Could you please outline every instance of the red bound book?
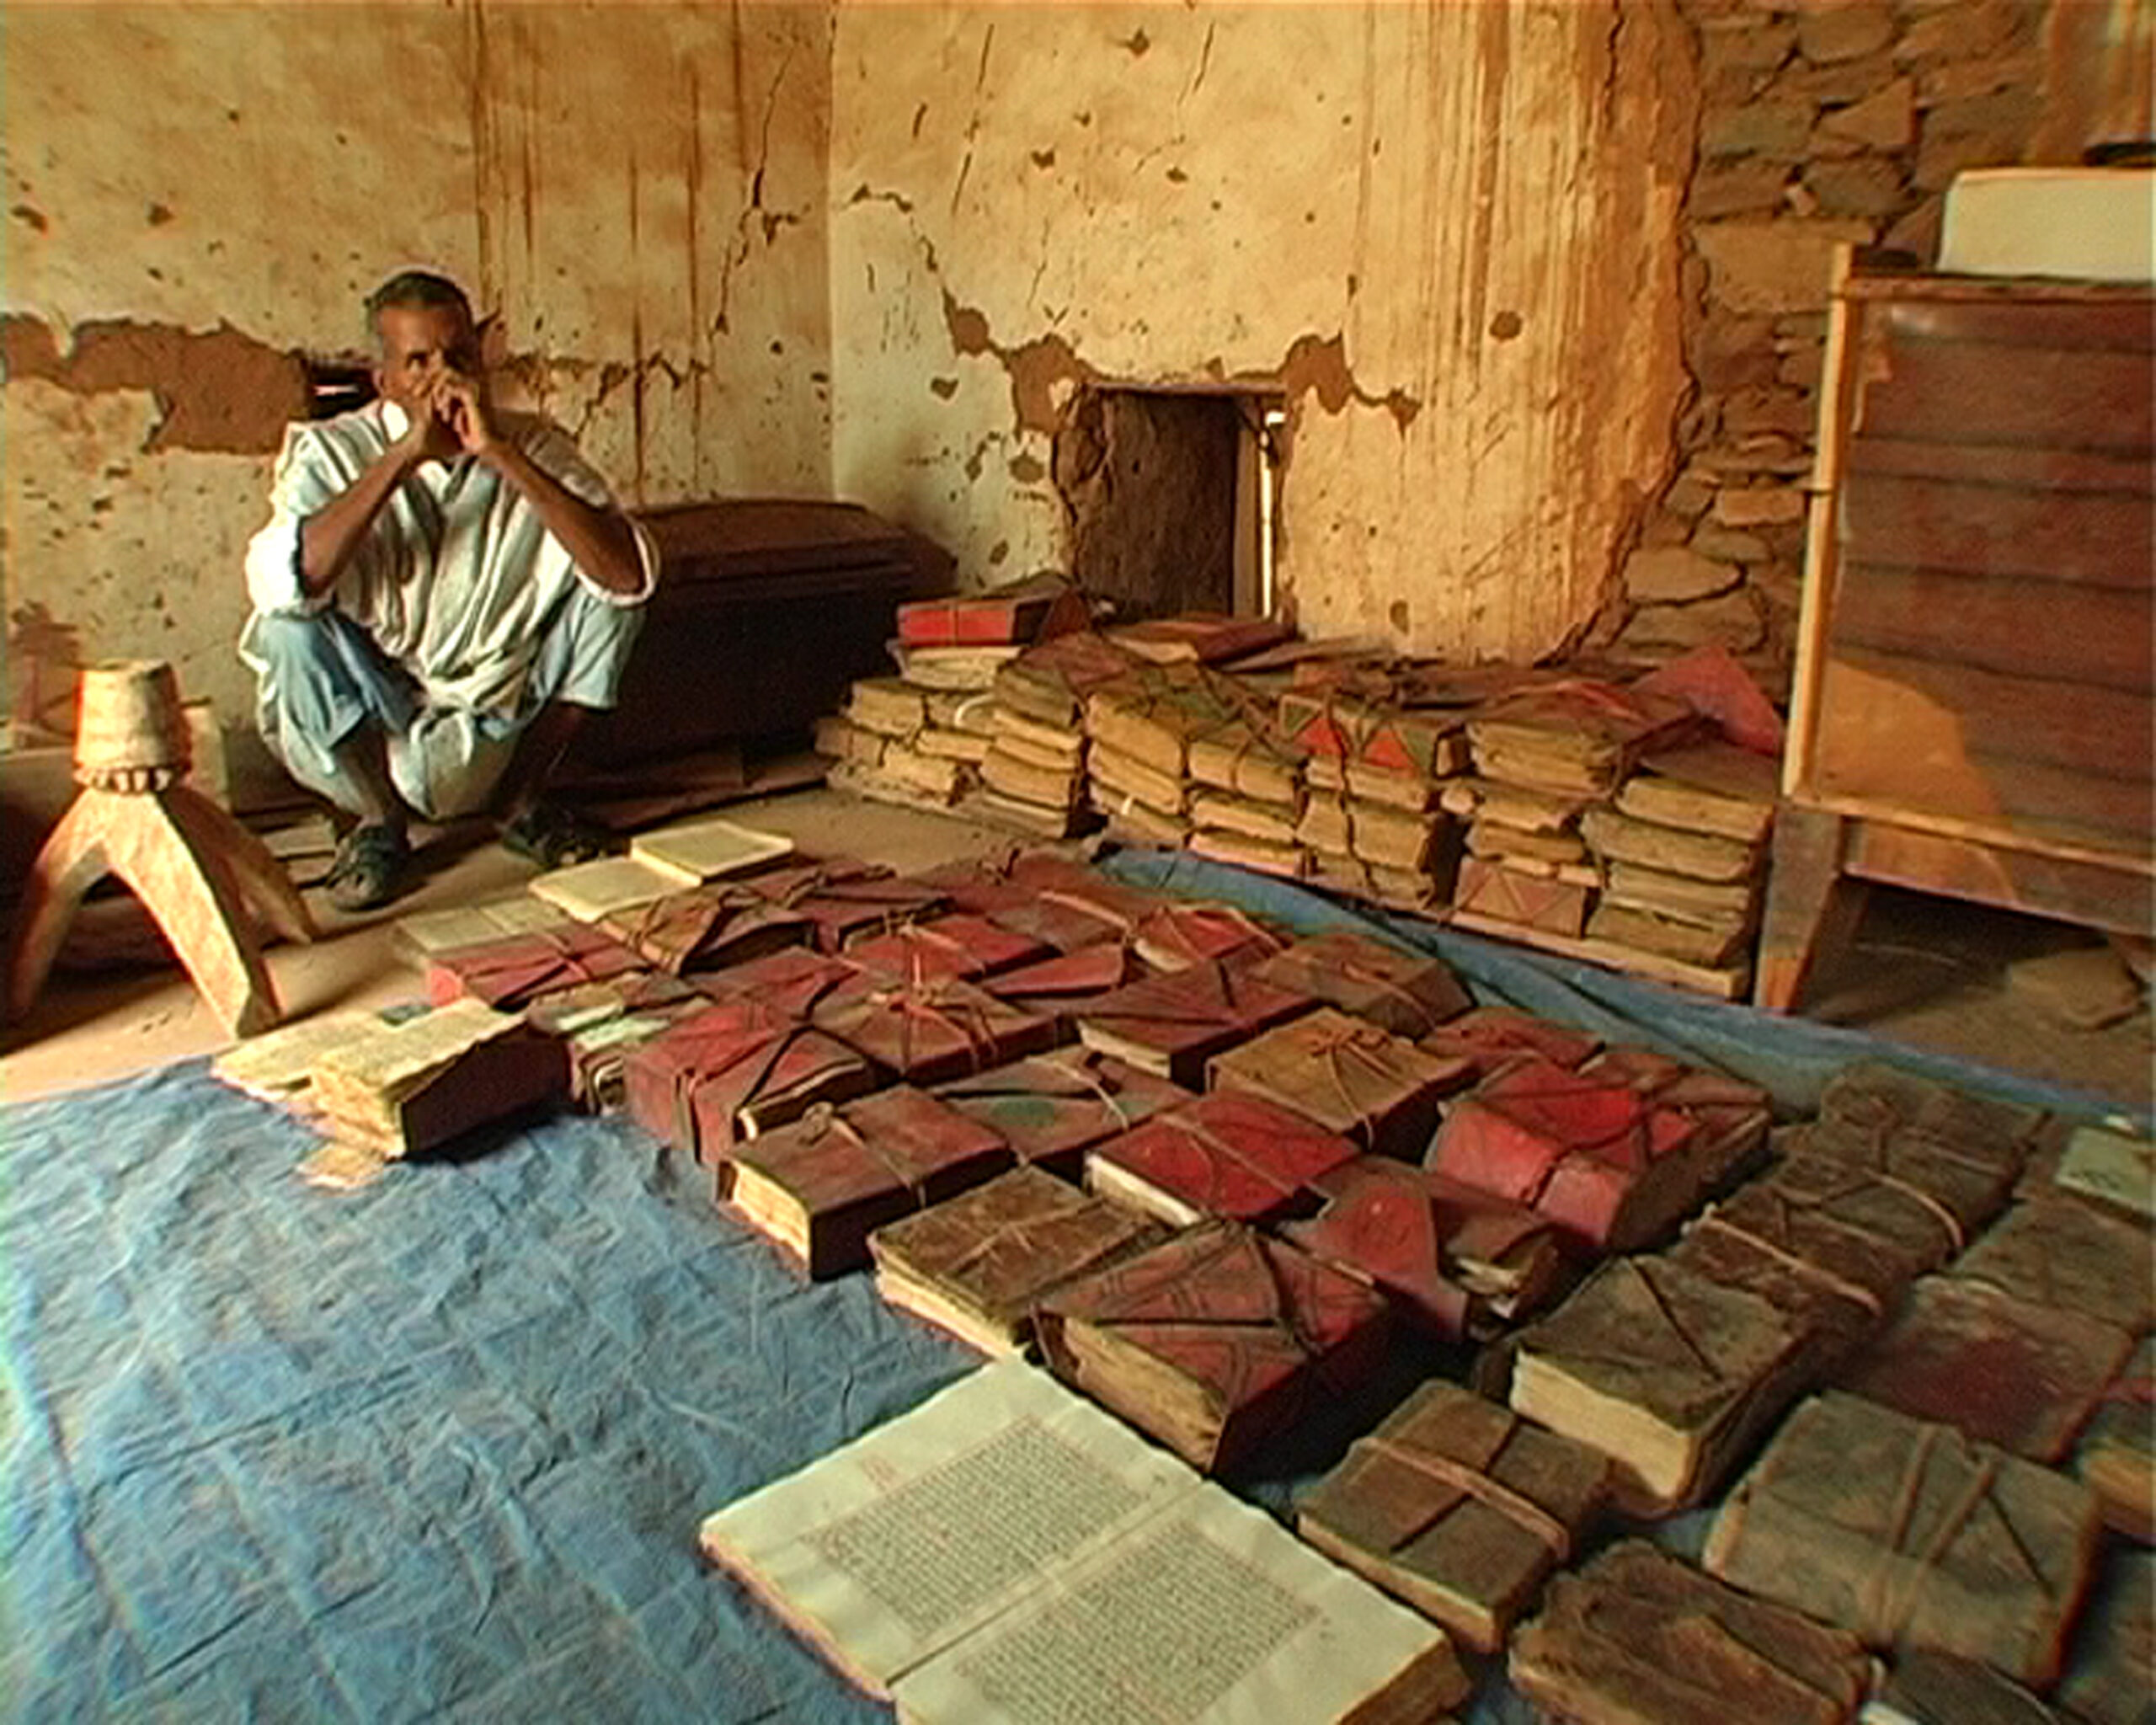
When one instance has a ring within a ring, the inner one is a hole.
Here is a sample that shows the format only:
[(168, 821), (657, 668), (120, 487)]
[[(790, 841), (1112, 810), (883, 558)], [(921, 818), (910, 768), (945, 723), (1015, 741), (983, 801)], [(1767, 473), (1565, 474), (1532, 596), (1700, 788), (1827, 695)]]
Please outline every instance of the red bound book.
[(868, 1235), (877, 1227), (956, 1195), (1012, 1167), (1011, 1150), (994, 1131), (919, 1089), (900, 1085), (804, 1118), (737, 1145), (716, 1164), (715, 1194), (784, 1248), (814, 1279), (843, 1274), (868, 1263)]
[(1048, 956), (1049, 949), (1040, 942), (1008, 930), (985, 918), (959, 914), (908, 925), (874, 937), (854, 941), (845, 951), (846, 959), (864, 969), (899, 980), (925, 980), (944, 976), (973, 980), (1032, 964)]
[(995, 996), (1026, 1010), (1055, 1020), (1060, 1034), (1074, 1034), (1076, 1017), (1092, 1002), (1148, 975), (1145, 967), (1128, 948), (1118, 944), (1091, 947), (1053, 958), (989, 979), (985, 985)]
[(558, 927), (446, 951), (434, 955), (427, 969), (427, 992), (432, 1004), (441, 1006), (466, 996), (475, 997), (501, 1012), (518, 1013), (545, 996), (645, 969), (641, 956), (604, 933), (580, 925), (565, 923)]
[(740, 884), (782, 907), (808, 918), (815, 926), (814, 944), (825, 952), (835, 953), (855, 937), (883, 932), (942, 912), (947, 900), (936, 890), (897, 878), (889, 869), (843, 858), (775, 870), (746, 879)]
[(1284, 1108), (1242, 1091), (1224, 1091), (1198, 1097), (1097, 1146), (1086, 1156), (1086, 1181), (1091, 1188), (1181, 1226), (1212, 1216), (1262, 1225), (1313, 1207), (1316, 1200), (1310, 1183), (1357, 1156), (1353, 1144)]
[(1212, 1056), (1310, 1008), (1310, 997), (1259, 981), (1247, 971), (1209, 963), (1145, 980), (1102, 997), (1078, 1015), (1079, 1034), (1086, 1044), (1195, 1090), (1202, 1086), (1207, 1062)]
[(1694, 1206), (1700, 1196), (1688, 1156), (1694, 1129), (1682, 1115), (1658, 1108), (1630, 1087), (1597, 1081), (1539, 1059), (1508, 1066), (1452, 1107), (1432, 1142), (1426, 1164), (1433, 1171), (1531, 1208), (1556, 1223), (1574, 1244), (1595, 1253), (1629, 1251), (1650, 1241)]
[(1554, 1225), (1530, 1210), (1391, 1158), (1364, 1154), (1313, 1179), (1324, 1205), (1316, 1217), (1285, 1224), (1281, 1233), (1313, 1255), (1369, 1281), (1391, 1295), (1411, 1319), (1447, 1339), (1488, 1336), (1510, 1319), (1528, 1316), (1545, 1303), (1565, 1274), (1563, 1255)]
[(977, 985), (947, 977), (904, 982), (859, 970), (829, 991), (812, 1010), (811, 1022), (910, 1082), (931, 1084), (990, 1068), (1053, 1046), (1058, 1032), (1054, 1020), (1004, 1002)]
[(1460, 860), (1454, 900), (1456, 909), (1511, 925), (1577, 938), (1585, 929), (1593, 889), (1587, 885), (1529, 874), (1482, 857), (1470, 856)]
[(1088, 620), (1083, 597), (1061, 576), (1044, 574), (979, 593), (909, 602), (897, 606), (898, 638), (908, 645), (1017, 645), (1086, 626)]
[(1570, 1070), (1579, 1067), (1601, 1047), (1598, 1038), (1508, 1007), (1478, 1007), (1449, 1021), (1442, 1028), (1421, 1039), (1421, 1045), (1430, 1053), (1471, 1060), (1485, 1077), (1523, 1055), (1534, 1055)]
[(1085, 1151), (1163, 1112), (1193, 1100), (1188, 1091), (1127, 1065), (1086, 1049), (1064, 1049), (938, 1086), (937, 1097), (1000, 1135), (1021, 1162), (1073, 1180), (1081, 1175)]
[(787, 1017), (806, 1020), (818, 1003), (841, 985), (862, 974), (849, 960), (793, 947), (747, 963), (698, 975), (695, 981), (700, 990), (718, 998), (747, 996)]
[(675, 975), (718, 969), (811, 941), (817, 926), (804, 916), (782, 909), (737, 884), (715, 884), (670, 895), (649, 905), (608, 916), (600, 926), (657, 968)]
[(1340, 929), (1300, 939), (1253, 968), (1262, 980), (1301, 992), (1363, 1018), (1395, 1034), (1412, 1039), (1425, 1036), (1470, 1009), (1470, 997), (1448, 967), (1438, 959), (1412, 953), (1353, 932)]
[(629, 1056), (624, 1070), (625, 1097), (631, 1116), (654, 1135), (707, 1162), (739, 1135), (767, 1130), (798, 1118), (817, 1103), (844, 1101), (873, 1088), (878, 1075), (855, 1051), (752, 1000), (739, 997), (716, 1001), (709, 1010), (681, 1022)]
[(1765, 1146), (1772, 1123), (1771, 1098), (1764, 1088), (1722, 1073), (1691, 1065), (1636, 1045), (1607, 1049), (1580, 1069), (1586, 1076), (1628, 1083), (1661, 1108), (1674, 1110), (1692, 1121), (1696, 1130), (1692, 1146), (1696, 1177), (1703, 1190), (1716, 1190), (1755, 1159)]
[(1375, 1290), (1289, 1245), (1233, 1222), (1211, 1222), (1193, 1228), (1133, 1258), (1050, 1294), (1036, 1316), (1036, 1329), (1055, 1375), (1131, 1421), (1203, 1471), (1234, 1466), (1260, 1445), (1364, 1385), (1384, 1358), (1389, 1308)]
[(1214, 961), (1231, 964), (1267, 958), (1281, 950), (1284, 941), (1233, 906), (1204, 904), (1170, 904), (1158, 906), (1137, 921), (1130, 938), (1141, 959), (1159, 971), (1175, 971)]

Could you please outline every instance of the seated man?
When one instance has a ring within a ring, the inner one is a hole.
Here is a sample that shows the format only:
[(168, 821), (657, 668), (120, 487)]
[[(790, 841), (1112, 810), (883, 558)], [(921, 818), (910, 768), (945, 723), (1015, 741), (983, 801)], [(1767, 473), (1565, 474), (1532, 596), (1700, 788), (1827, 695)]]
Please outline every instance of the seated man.
[(464, 293), (442, 276), (409, 271), (389, 280), (367, 301), (380, 399), (334, 419), (289, 427), (274, 483), (271, 521), (250, 542), (245, 567), (253, 606), (239, 652), (257, 673), (260, 734), (296, 777), (358, 819), (338, 847), (330, 896), (343, 909), (367, 909), (393, 899), (410, 883), (409, 819), (441, 820), (494, 806), (505, 846), (550, 868), (608, 849), (606, 836), (543, 798), (546, 783), (590, 710), (611, 708), (656, 575), (656, 553), (646, 532), (622, 513), (566, 434), (539, 417), (495, 410), (481, 374), (480, 338)]

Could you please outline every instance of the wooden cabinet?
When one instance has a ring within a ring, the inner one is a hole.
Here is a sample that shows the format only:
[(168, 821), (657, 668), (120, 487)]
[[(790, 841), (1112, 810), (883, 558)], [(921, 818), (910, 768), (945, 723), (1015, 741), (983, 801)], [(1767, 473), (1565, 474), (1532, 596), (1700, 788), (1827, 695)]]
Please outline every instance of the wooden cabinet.
[(2156, 300), (2148, 289), (1844, 270), (1833, 301), (1788, 758), (1755, 997), (1776, 1010), (1793, 1005), (1817, 949), (1854, 921), (1856, 884), (1883, 880), (2122, 932), (2148, 932), (2156, 886), (2156, 712), (2150, 699), (2156, 649)]

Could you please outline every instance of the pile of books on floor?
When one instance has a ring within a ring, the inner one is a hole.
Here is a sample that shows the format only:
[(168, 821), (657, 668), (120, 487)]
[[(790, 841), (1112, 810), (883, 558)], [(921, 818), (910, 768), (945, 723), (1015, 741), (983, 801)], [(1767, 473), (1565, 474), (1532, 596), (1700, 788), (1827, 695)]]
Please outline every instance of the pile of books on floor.
[(1082, 628), (1087, 620), (1084, 601), (1062, 578), (1046, 574), (969, 596), (916, 601), (898, 607), (898, 638), (889, 646), (900, 675), (859, 680), (852, 686), (844, 710), (818, 722), (816, 748), (833, 760), (829, 782), (880, 800), (947, 810), (982, 793), (993, 745), (1008, 733), (993, 692), (998, 676), (1033, 643)]
[[(2121, 1720), (2146, 1703), (2146, 1583), (2095, 1585), (2103, 1552), (2150, 1534), (2146, 1373), (2156, 1317), (2145, 1145), (1878, 1065), (1849, 1067), (1826, 1087), (1817, 1117), (1772, 1132), (1765, 1093), (1741, 1080), (1488, 1003), (1428, 955), (1344, 930), (1299, 939), (1233, 909), (1150, 893), (1038, 851), (906, 877), (709, 824), (617, 862), (700, 879), (577, 921), (609, 895), (551, 882), (543, 911), (414, 921), (432, 1012), (277, 1032), (219, 1063), (228, 1081), (289, 1098), (296, 1068), (320, 1124), (378, 1159), (420, 1152), (516, 1108), (615, 1108), (699, 1167), (712, 1199), (811, 1278), (873, 1272), (886, 1299), (1008, 1363), (705, 1523), (704, 1548), (834, 1653), (849, 1675), (926, 1719), (998, 1717), (1077, 1658), (1096, 1693), (1150, 1706), (1115, 1638), (1173, 1597), (1178, 1646), (1225, 1610), (1279, 1609), (1271, 1629), (1207, 1663), (1208, 1697), (1267, 1696), (1277, 1717), (1337, 1718), (1381, 1701), (1422, 1717), (1457, 1705), (1495, 1658), (1538, 1705), (1578, 1719), (1721, 1718), (1733, 1692), (1767, 1717), (1849, 1721), (1883, 1677), (1908, 1718), (1977, 1718), (1971, 1701)], [(1059, 1528), (951, 1619), (885, 1604), (956, 1548), (1010, 1551), (1014, 1503)], [(1293, 1535), (1220, 1490), (1369, 1407), (1336, 1467), (1295, 1494)], [(1701, 1507), (1715, 1514), (1698, 1564), (1622, 1535)], [(873, 1560), (883, 1585), (853, 1585), (847, 1565)]]

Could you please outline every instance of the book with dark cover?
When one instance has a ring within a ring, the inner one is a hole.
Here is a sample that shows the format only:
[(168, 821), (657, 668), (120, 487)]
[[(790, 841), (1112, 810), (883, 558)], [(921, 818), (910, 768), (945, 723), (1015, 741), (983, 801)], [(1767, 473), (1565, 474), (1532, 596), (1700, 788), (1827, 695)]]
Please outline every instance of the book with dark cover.
[(1310, 1181), (1324, 1205), (1315, 1218), (1284, 1224), (1280, 1232), (1314, 1255), (1372, 1282), (1396, 1300), (1406, 1316), (1449, 1340), (1487, 1335), (1510, 1319), (1528, 1315), (1545, 1302), (1565, 1274), (1565, 1259), (1555, 1227), (1533, 1211), (1390, 1157), (1365, 1154)]
[(525, 1012), (527, 1023), (563, 1040), (569, 1065), (571, 1100), (576, 1106), (595, 1113), (620, 1108), (626, 1098), (625, 1063), (629, 1054), (681, 1019), (709, 1007), (712, 998), (663, 971), (639, 971), (542, 997)]
[(1427, 1382), (1369, 1435), (1357, 1439), (1346, 1458), (1296, 1505), (1296, 1529), (1309, 1542), (1435, 1620), (1455, 1638), (1486, 1654), (1501, 1649), (1515, 1617), (1534, 1599), (1549, 1574), (1571, 1559), (1576, 1541), (1599, 1509), (1607, 1491), (1609, 1462), (1601, 1452), (1530, 1425), (1513, 1412), (1449, 1382)]
[(830, 861), (778, 869), (748, 878), (743, 884), (782, 908), (807, 917), (815, 927), (814, 943), (822, 952), (838, 953), (852, 940), (940, 914), (946, 907), (946, 900), (935, 890), (897, 878), (887, 868), (846, 861)]
[(856, 1051), (745, 996), (716, 1001), (705, 1011), (680, 1022), (631, 1055), (624, 1067), (625, 1099), (632, 1119), (661, 1140), (707, 1162), (737, 1138), (794, 1120), (818, 1103), (841, 1101), (874, 1088), (878, 1074)]
[(1967, 1153), (1959, 1143), (1918, 1130), (1861, 1129), (1822, 1119), (1784, 1130), (1775, 1139), (1776, 1149), (1789, 1156), (1833, 1161), (1876, 1177), (1932, 1209), (1950, 1237), (1951, 1252), (1958, 1253), (2003, 1210), (2011, 1194), (2018, 1163)]
[(1980, 1662), (1922, 1648), (1897, 1651), (1876, 1699), (1863, 1715), (1864, 1725), (2064, 1725), (2062, 1716), (2037, 1698), (2031, 1690)]
[(439, 1007), (462, 998), (474, 998), (503, 1012), (518, 1013), (547, 995), (637, 972), (647, 968), (640, 955), (603, 932), (579, 924), (567, 924), (434, 953), (427, 964), (426, 981), (429, 1000)]
[(1054, 1288), (1158, 1242), (1166, 1231), (1148, 1218), (1086, 1193), (1035, 1167), (1023, 1166), (1003, 1172), (971, 1190), (878, 1229), (869, 1240), (879, 1291), (887, 1302), (915, 1313), (987, 1354), (1006, 1354), (1024, 1347), (1031, 1337), (1034, 1307)]
[(1757, 1160), (1766, 1146), (1772, 1124), (1772, 1099), (1763, 1087), (1717, 1071), (1689, 1065), (1636, 1046), (1613, 1046), (1581, 1067), (1585, 1076), (1626, 1081), (1660, 1107), (1683, 1114), (1695, 1126), (1691, 1151), (1698, 1180), (1703, 1191), (1716, 1191)]
[(868, 1262), (868, 1236), (878, 1227), (964, 1192), (1012, 1166), (1010, 1151), (993, 1132), (910, 1085), (900, 1085), (804, 1117), (737, 1144), (715, 1160), (715, 1194), (783, 1248), (814, 1279), (861, 1268)]
[(2107, 1525), (2144, 1544), (2156, 1544), (2156, 1337), (2144, 1337), (2100, 1401), (2078, 1445), (2073, 1471), (2098, 1496)]
[(1026, 1011), (1054, 1019), (1060, 1034), (1075, 1036), (1077, 1020), (1091, 1003), (1150, 974), (1128, 947), (1118, 943), (1090, 946), (985, 979), (988, 991)]
[(937, 1097), (1000, 1134), (1022, 1162), (1073, 1182), (1081, 1177), (1086, 1150), (1193, 1099), (1190, 1092), (1158, 1076), (1086, 1049), (1063, 1049), (936, 1087)]
[(1982, 1282), (1951, 1274), (1918, 1281), (1901, 1316), (1844, 1371), (1843, 1388), (1918, 1418), (1950, 1424), (1968, 1435), (2029, 1460), (2048, 1464), (2062, 1461), (2124, 1364), (2133, 1343), (2127, 1332), (2085, 1313), (2033, 1304)]
[(1844, 1067), (1827, 1086), (1821, 1097), (1820, 1120), (1824, 1124), (1846, 1126), (1863, 1134), (1915, 1135), (1936, 1140), (1965, 1159), (2019, 1169), (2048, 1118), (2041, 1109), (1985, 1097), (1880, 1062), (1866, 1061)]
[(1533, 1054), (1568, 1070), (1579, 1068), (1602, 1047), (1600, 1040), (1589, 1033), (1505, 1007), (1477, 1007), (1450, 1020), (1419, 1040), (1426, 1049), (1442, 1055), (1468, 1058), (1476, 1061), (1479, 1076), (1486, 1077), (1502, 1065), (1522, 1056)]
[(1176, 971), (1212, 962), (1230, 964), (1264, 958), (1281, 949), (1283, 940), (1234, 906), (1209, 904), (1167, 904), (1156, 908), (1139, 920), (1131, 941), (1139, 956), (1156, 970)]
[(700, 991), (718, 998), (749, 998), (784, 1017), (805, 1021), (824, 998), (862, 974), (848, 960), (803, 948), (792, 948), (720, 970), (698, 973), (694, 984)]
[(1208, 1065), (1208, 1087), (1216, 1091), (1239, 1090), (1277, 1103), (1344, 1137), (1365, 1151), (1416, 1161), (1428, 1149), (1442, 1101), (1471, 1083), (1475, 1068), (1467, 1060), (1433, 1055), (1411, 1042), (1330, 1007), (1321, 1007), (1214, 1057)]
[(1289, 1246), (1235, 1222), (1208, 1222), (1050, 1295), (1036, 1314), (1036, 1330), (1054, 1371), (1207, 1473), (1230, 1469), (1326, 1403), (1352, 1393), (1367, 1381), (1384, 1358), (1389, 1307), (1374, 1290)]
[(1646, 753), (1673, 744), (1698, 728), (1693, 709), (1681, 701), (1582, 677), (1508, 696), (1479, 710), (1467, 722), (1477, 770), (1488, 777), (1560, 793), (1604, 796), (1613, 793)]
[(1658, 1517), (1703, 1501), (1715, 1492), (1726, 1467), (1799, 1389), (1805, 1339), (1798, 1321), (1752, 1293), (1713, 1283), (1660, 1257), (1614, 1258), (1603, 1265), (1556, 1310), (1519, 1336), (1509, 1397), (1513, 1407), (1550, 1429), (1602, 1449), (1613, 1457), (1616, 1499), (1631, 1514)]
[(1695, 1130), (1693, 1123), (1626, 1085), (1602, 1082), (1539, 1059), (1509, 1065), (1452, 1105), (1428, 1148), (1427, 1166), (1438, 1172), (1535, 1210), (1558, 1226), (1575, 1246), (1588, 1253), (1630, 1251), (1656, 1238), (1697, 1204), (1702, 1189), (1690, 1153)]
[(999, 905), (983, 913), (1000, 926), (1033, 939), (1062, 953), (1071, 953), (1124, 938), (1127, 926), (1115, 918), (1078, 902), (1017, 888), (1021, 901)]
[[(1815, 1153), (1812, 1128), (1801, 1128), (1776, 1136), (1777, 1156), (1765, 1172), (1732, 1195), (1732, 1204), (1770, 1201), (1842, 1231), (1865, 1251), (1883, 1251), (1893, 1265), (1911, 1264), (1919, 1273), (1940, 1268), (1962, 1250), (1978, 1223), (1973, 1219), (1992, 1210), (2003, 1194), (1987, 1194), (1981, 1183), (1971, 1188), (1960, 1179), (1967, 1166), (1940, 1162), (1920, 1168), (1903, 1156), (1884, 1169), (1842, 1156)], [(1933, 1178), (1942, 1168), (1952, 1178), (1945, 1181)]]
[(2057, 1699), (2077, 1725), (2148, 1725), (2152, 1710), (2151, 1672), (2156, 1669), (2156, 1553), (2143, 1551), (2115, 1552), (2077, 1632), (2068, 1666), (2057, 1690)]
[(1521, 1628), (1509, 1650), (1508, 1671), (1515, 1689), (1549, 1716), (1590, 1725), (1727, 1725), (1738, 1717), (1781, 1725), (1844, 1725), (1855, 1718), (1867, 1691), (1870, 1661), (1855, 1637), (1814, 1621), (1797, 1610), (1753, 1597), (1639, 1540), (1612, 1546), (1576, 1573), (1559, 1576), (1550, 1586), (1541, 1613)]
[(1425, 1036), (1470, 1009), (1472, 1003), (1466, 989), (1440, 959), (1413, 953), (1351, 931), (1336, 930), (1303, 938), (1252, 967), (1259, 979), (1353, 1013), (1395, 1034), (1413, 1039)]
[(2018, 1680), (2042, 1688), (2059, 1673), (2064, 1638), (2089, 1583), (2100, 1525), (2095, 1498), (2080, 1484), (1940, 1425), (1913, 1418), (1850, 1395), (1832, 1392), (1809, 1400), (1792, 1413), (1716, 1514), (1703, 1555), (1705, 1567), (1738, 1588), (1796, 1606), (1881, 1648), (1923, 1647), (1982, 1660)]
[(1355, 1156), (1354, 1146), (1291, 1111), (1246, 1092), (1226, 1091), (1199, 1097), (1093, 1146), (1086, 1155), (1086, 1179), (1090, 1187), (1180, 1226), (1210, 1216), (1262, 1224), (1312, 1210), (1317, 1201), (1310, 1183)]
[(910, 1083), (931, 1084), (992, 1067), (1053, 1046), (1058, 1035), (1055, 1020), (1009, 1005), (973, 983), (935, 977), (915, 984), (858, 971), (823, 996), (810, 1013), (811, 1022)]
[(633, 949), (655, 968), (675, 975), (718, 969), (811, 941), (816, 927), (807, 917), (780, 907), (736, 882), (691, 889), (602, 919), (600, 929)]
[(1307, 996), (1259, 981), (1244, 969), (1212, 963), (1141, 980), (1091, 1003), (1076, 1020), (1084, 1044), (1195, 1090), (1202, 1086), (1207, 1063), (1214, 1055), (1306, 1011), (1311, 1004)]
[(2156, 1242), (2146, 1224), (2069, 1195), (2046, 1195), (2015, 1204), (1955, 1261), (1956, 1276), (1985, 1282), (2025, 1300), (2089, 1316), (2139, 1335), (2156, 1329)]
[(970, 981), (1039, 961), (1049, 954), (1045, 945), (985, 918), (961, 914), (941, 916), (895, 928), (886, 933), (853, 941), (844, 952), (847, 960), (870, 972), (910, 982), (947, 976)]

